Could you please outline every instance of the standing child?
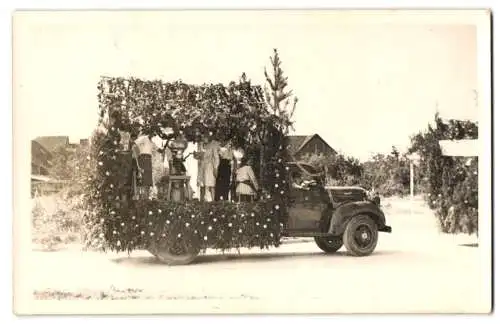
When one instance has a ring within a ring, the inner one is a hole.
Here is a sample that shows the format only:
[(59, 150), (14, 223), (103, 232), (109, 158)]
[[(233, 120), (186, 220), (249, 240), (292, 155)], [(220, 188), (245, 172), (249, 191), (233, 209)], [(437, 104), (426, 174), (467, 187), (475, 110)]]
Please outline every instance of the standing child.
[(259, 186), (252, 168), (248, 163), (248, 159), (244, 156), (241, 160), (241, 163), (239, 167), (236, 172), (236, 196), (238, 202), (250, 202), (256, 199), (257, 194)]

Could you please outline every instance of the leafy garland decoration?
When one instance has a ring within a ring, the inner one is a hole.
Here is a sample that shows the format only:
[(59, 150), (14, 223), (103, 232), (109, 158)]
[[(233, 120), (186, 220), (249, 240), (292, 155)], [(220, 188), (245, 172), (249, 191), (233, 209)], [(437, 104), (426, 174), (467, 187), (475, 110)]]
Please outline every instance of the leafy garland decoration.
[[(136, 79), (102, 77), (98, 85), (99, 125), (92, 137), (89, 165), (92, 171), (85, 184), (87, 212), (85, 216), (86, 232), (85, 239), (87, 246), (116, 251), (129, 251), (146, 248), (159, 240), (171, 244), (180, 239), (187, 239), (202, 250), (208, 248), (225, 249), (245, 247), (257, 247), (264, 248), (279, 244), (286, 217), (286, 210), (289, 203), (286, 138), (282, 130), (291, 125), (290, 121), (275, 118), (267, 110), (261, 86), (254, 86), (243, 76), (238, 83), (232, 82), (227, 86), (220, 84), (189, 85), (180, 81), (169, 83)], [(167, 137), (161, 130), (169, 126), (177, 133), (183, 134), (188, 141), (197, 142), (202, 134), (210, 132), (220, 141), (230, 140), (233, 145), (246, 149), (255, 168), (264, 168), (263, 191), (262, 200), (252, 203), (213, 202), (209, 203), (193, 201), (177, 202), (156, 200), (136, 201), (124, 201), (119, 198), (128, 189), (124, 183), (130, 159), (125, 158), (120, 149), (120, 131), (139, 132), (154, 136)], [(260, 134), (267, 134), (263, 165), (258, 165), (261, 140)]]

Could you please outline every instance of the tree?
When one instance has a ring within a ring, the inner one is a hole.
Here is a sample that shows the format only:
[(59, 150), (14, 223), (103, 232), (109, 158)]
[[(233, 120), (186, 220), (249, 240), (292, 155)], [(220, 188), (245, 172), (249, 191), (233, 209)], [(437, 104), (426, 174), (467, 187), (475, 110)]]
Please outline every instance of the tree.
[[(272, 124), (279, 125), (277, 131), (284, 136), (288, 135), (289, 128), (293, 126), (292, 118), (298, 101), (298, 98), (294, 96), (292, 90), (288, 90), (288, 77), (285, 77), (283, 69), (281, 67), (282, 62), (281, 61), (277, 49), (274, 49), (273, 56), (270, 57), (272, 72), (270, 76), (265, 67), (264, 72), (266, 80), (266, 84), (264, 88), (266, 102), (268, 111), (271, 113), (271, 120)], [(269, 127), (265, 124), (260, 133), (261, 140), (260, 155), (260, 165), (263, 165), (265, 150), (265, 145), (271, 144), (265, 142), (265, 138), (269, 138), (268, 133)], [(262, 183), (264, 177), (264, 172), (263, 168), (260, 168), (259, 176)], [(289, 101), (293, 96), (293, 102)]]
[(328, 154), (326, 155), (321, 153), (319, 154), (305, 154), (301, 160), (308, 163), (321, 170), (325, 170), (328, 184), (345, 186), (358, 185), (362, 185), (362, 180), (363, 168), (359, 160), (352, 157), (346, 156), (340, 153), (332, 154)]
[(76, 164), (75, 153), (71, 151), (71, 150), (64, 146), (59, 146), (52, 152), (53, 158), (51, 161), (51, 165), (49, 169), (49, 175), (54, 178), (60, 180), (69, 180), (73, 178), (75, 174), (76, 168), (75, 170)]
[(440, 140), (478, 139), (478, 127), (475, 122), (452, 120), (446, 122), (436, 114), (434, 127), (430, 125), (426, 131), (413, 136), (409, 153), (418, 152), (421, 157), (420, 167), (423, 177), (422, 183), (425, 187), (427, 194), (426, 199), (428, 204), (436, 213), (442, 231), (448, 233), (457, 233), (461, 232), (470, 234), (478, 232), (478, 157), (452, 157), (443, 155), (439, 144)]
[(285, 126), (289, 120), (290, 121), (294, 113), (298, 99), (298, 98), (294, 96), (292, 105), (290, 102), (293, 92), (292, 90), (286, 90), (288, 83), (288, 77), (284, 77), (284, 72), (281, 67), (282, 62), (281, 61), (277, 49), (274, 49), (274, 55), (270, 59), (272, 67), (272, 77), (267, 72), (265, 68), (264, 72), (267, 83), (264, 89), (268, 106), (273, 114), (287, 122), (283, 123)]

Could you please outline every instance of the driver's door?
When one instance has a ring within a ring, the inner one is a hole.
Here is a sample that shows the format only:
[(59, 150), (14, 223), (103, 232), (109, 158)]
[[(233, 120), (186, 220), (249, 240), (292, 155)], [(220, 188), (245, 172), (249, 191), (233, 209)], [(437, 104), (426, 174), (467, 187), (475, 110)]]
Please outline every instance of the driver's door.
[(323, 188), (318, 185), (317, 185), (306, 188), (291, 188), (290, 196), (291, 202), (288, 215), (288, 230), (293, 231), (317, 231), (319, 228), (319, 223), (324, 212), (328, 206), (325, 200), (325, 194)]

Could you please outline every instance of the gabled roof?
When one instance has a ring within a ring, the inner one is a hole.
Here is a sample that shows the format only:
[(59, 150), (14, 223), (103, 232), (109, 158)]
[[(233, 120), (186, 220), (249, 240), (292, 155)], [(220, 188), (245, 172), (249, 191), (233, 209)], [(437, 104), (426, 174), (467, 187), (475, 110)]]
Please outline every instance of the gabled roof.
[(32, 140), (31, 143), (31, 151), (32, 161), (40, 162), (45, 161), (45, 162), (51, 159), (52, 155), (47, 149), (38, 142), (36, 140)]
[(294, 154), (299, 151), (302, 146), (309, 141), (312, 136), (300, 135), (291, 135), (293, 136), (288, 136), (288, 141), (289, 149), (290, 153)]
[(61, 146), (65, 146), (69, 144), (69, 136), (41, 136), (43, 137), (38, 137), (34, 140), (40, 144), (49, 151), (53, 152), (55, 149)]
[(297, 153), (311, 140), (315, 137), (317, 136), (318, 137), (335, 152), (335, 150), (325, 141), (317, 134), (312, 134), (314, 135), (292, 135), (287, 137), (288, 139), (289, 150), (292, 155)]

